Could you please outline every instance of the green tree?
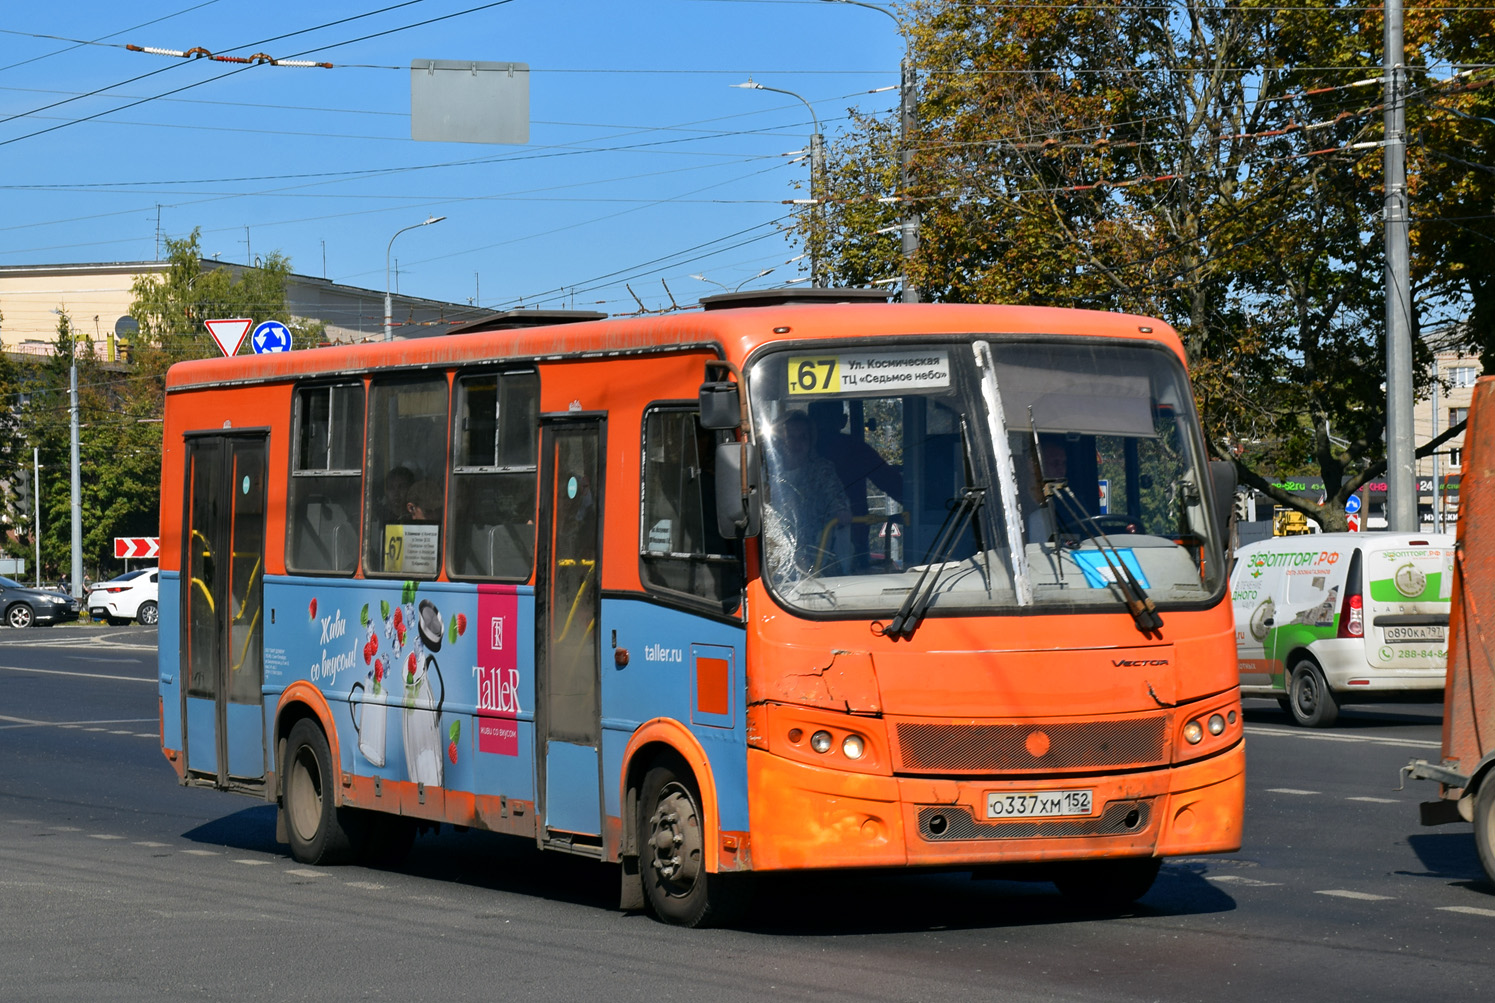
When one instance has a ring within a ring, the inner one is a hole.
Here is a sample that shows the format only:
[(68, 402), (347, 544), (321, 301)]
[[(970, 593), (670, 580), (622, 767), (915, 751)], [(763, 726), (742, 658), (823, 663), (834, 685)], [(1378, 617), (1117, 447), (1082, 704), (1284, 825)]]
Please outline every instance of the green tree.
[[(1091, 307), (1160, 316), (1180, 330), (1212, 447), (1235, 459), (1243, 480), (1332, 528), (1344, 528), (1344, 498), (1384, 467), (1383, 322), (1379, 88), (1355, 85), (1379, 75), (1381, 11), (1334, 1), (1287, 9), (1252, 0), (1224, 7), (1187, 2), (1168, 7), (972, 4), (955, 0), (909, 0), (902, 13), (921, 79), (911, 198), (923, 216), (919, 254), (906, 270), (930, 299)], [(857, 285), (904, 272), (896, 241), (874, 233), (895, 223), (903, 208), (880, 200), (898, 189), (896, 131), (892, 121), (864, 116), (832, 151), (823, 231), (808, 235), (825, 247), (837, 281)], [(1469, 231), (1465, 261), (1446, 262), (1429, 240), (1437, 226), (1415, 207), (1454, 197), (1465, 216), (1490, 215), (1489, 172), (1439, 155), (1430, 139), (1408, 155), (1413, 187), (1417, 318), (1428, 330), (1478, 312), (1495, 293), (1486, 234)], [(1419, 67), (1488, 42), (1472, 19), (1456, 29), (1452, 4), (1433, 3), (1407, 16), (1407, 63), (1414, 68), (1409, 131), (1459, 129), (1452, 146), (1493, 125), (1471, 109), (1486, 93), (1477, 77), (1439, 85)], [(1272, 487), (1258, 471), (1297, 473), (1310, 469), (1341, 488), (1320, 506)]]
[[(323, 325), (294, 319), (287, 308), (286, 289), (290, 260), (278, 252), (271, 253), (257, 267), (238, 269), (202, 260), (198, 228), (186, 238), (167, 238), (167, 270), (162, 274), (140, 275), (132, 285), (133, 301), (130, 314), (141, 326), (134, 348), (134, 360), (142, 373), (161, 374), (174, 362), (220, 355), (219, 349), (204, 325), (205, 320), (223, 318), (251, 318), (257, 322), (275, 319), (289, 326), (300, 343), (319, 338)], [(250, 354), (253, 350), (245, 340), (239, 354)]]

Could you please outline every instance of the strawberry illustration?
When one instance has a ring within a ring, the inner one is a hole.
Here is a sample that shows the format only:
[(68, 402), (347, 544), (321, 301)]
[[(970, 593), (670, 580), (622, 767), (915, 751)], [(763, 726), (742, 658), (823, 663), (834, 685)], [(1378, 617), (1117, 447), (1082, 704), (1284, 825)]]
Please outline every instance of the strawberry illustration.
[(447, 751), (447, 755), (451, 763), (455, 765), (458, 761), (458, 748), (456, 743), (454, 741), (448, 745)]
[(384, 666), (381, 659), (376, 658), (373, 662), (373, 677), (376, 684), (381, 683), (384, 675)]
[(408, 657), (406, 667), (407, 683), (413, 683), (417, 669), (417, 660), (415, 652), (411, 652)]
[(467, 619), (464, 613), (459, 613), (456, 615), (457, 631), (458, 636), (462, 636), (465, 632), (467, 624)]
[(397, 630), (403, 632), (404, 626), (402, 607), (396, 607), (393, 614), (393, 623)]
[(310, 600), (309, 607), (309, 619), (315, 619), (316, 617), (318, 605), (318, 600), (314, 597)]

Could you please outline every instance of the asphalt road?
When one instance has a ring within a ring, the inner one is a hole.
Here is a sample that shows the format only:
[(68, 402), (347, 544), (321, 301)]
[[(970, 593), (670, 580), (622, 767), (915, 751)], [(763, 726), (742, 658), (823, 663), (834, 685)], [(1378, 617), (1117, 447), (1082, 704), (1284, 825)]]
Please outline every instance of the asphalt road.
[(245, 797), (179, 788), (158, 747), (153, 629), (69, 626), (0, 634), (0, 999), (400, 999), (817, 1000), (1418, 1000), (1481, 997), (1491, 977), (1495, 893), (1478, 866), (1469, 825), (1419, 828), (1416, 804), (1437, 792), (1429, 783), (1396, 791), (1397, 769), (1412, 757), (1437, 756), (1440, 708), (1434, 704), (1347, 709), (1336, 730), (1298, 730), (1270, 702), (1248, 701), (1248, 798), (1244, 849), (1235, 855), (1170, 861), (1143, 902), (1120, 917), (1087, 915), (1048, 886), (947, 875), (812, 875), (762, 881), (754, 911), (742, 930), (684, 932), (615, 911), (617, 871), (595, 863), (540, 855), (526, 843), (474, 832), (425, 836), (399, 871), (300, 867), (274, 841), (274, 809)]

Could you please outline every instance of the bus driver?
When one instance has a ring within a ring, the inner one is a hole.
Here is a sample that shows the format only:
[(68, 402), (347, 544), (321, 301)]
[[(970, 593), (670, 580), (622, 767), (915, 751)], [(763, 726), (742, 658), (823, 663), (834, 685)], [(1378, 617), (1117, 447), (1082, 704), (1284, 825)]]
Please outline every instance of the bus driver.
[(771, 456), (764, 532), (769, 572), (776, 582), (790, 582), (822, 569), (834, 558), (834, 553), (821, 553), (821, 542), (827, 527), (834, 523), (848, 527), (853, 519), (850, 504), (834, 465), (815, 450), (815, 427), (803, 411), (791, 411), (779, 422), (776, 452)]

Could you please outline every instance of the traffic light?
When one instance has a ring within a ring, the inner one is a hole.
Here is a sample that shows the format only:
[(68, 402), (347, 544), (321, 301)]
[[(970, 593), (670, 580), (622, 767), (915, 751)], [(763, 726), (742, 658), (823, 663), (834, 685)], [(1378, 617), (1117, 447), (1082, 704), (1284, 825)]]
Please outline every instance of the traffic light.
[(1249, 490), (1237, 492), (1234, 498), (1234, 516), (1237, 521), (1251, 521), (1254, 515), (1254, 493)]
[(31, 513), (32, 489), (32, 471), (22, 467), (19, 472), (14, 485), (17, 501), (17, 511), (24, 518), (29, 518)]

